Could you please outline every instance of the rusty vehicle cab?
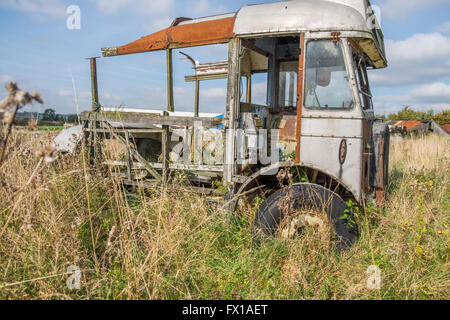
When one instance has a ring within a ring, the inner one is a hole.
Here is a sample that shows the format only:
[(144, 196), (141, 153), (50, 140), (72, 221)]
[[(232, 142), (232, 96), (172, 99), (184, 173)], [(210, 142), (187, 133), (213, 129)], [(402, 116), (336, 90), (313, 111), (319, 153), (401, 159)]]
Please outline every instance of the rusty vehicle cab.
[[(358, 232), (351, 213), (351, 202), (363, 205), (371, 194), (382, 204), (387, 177), (387, 164), (389, 152), (389, 132), (385, 126), (375, 122), (367, 70), (387, 67), (382, 33), (368, 0), (298, 0), (246, 6), (235, 13), (196, 19), (178, 18), (168, 28), (123, 46), (102, 49), (105, 57), (162, 50), (167, 51), (167, 71), (168, 99), (166, 112), (102, 109), (93, 97), (95, 111), (82, 113), (87, 141), (94, 141), (98, 135), (110, 135), (125, 144), (128, 149), (126, 163), (115, 163), (126, 168), (126, 182), (138, 185), (170, 182), (170, 172), (181, 170), (189, 172), (193, 190), (213, 195), (218, 184), (227, 187), (226, 204), (233, 210), (243, 200), (259, 198), (263, 201), (253, 223), (254, 234), (278, 235), (291, 237), (307, 226), (323, 230), (330, 226), (339, 247), (349, 246), (356, 238)], [(196, 82), (196, 100), (191, 114), (176, 112), (173, 97), (172, 49), (209, 45), (228, 42), (228, 61), (200, 64), (191, 58), (196, 74), (185, 79)], [(200, 114), (198, 106), (198, 82), (221, 77), (227, 78), (226, 115)], [(263, 105), (252, 103), (252, 78), (259, 73), (267, 74), (267, 102)]]

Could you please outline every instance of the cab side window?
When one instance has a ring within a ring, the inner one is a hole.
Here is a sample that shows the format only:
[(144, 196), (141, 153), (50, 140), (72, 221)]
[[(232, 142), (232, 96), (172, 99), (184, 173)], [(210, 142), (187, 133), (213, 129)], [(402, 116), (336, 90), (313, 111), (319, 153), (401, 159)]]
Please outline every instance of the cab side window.
[(358, 88), (361, 99), (362, 108), (365, 110), (373, 110), (372, 96), (369, 84), (367, 72), (367, 68), (365, 60), (354, 52), (353, 57)]

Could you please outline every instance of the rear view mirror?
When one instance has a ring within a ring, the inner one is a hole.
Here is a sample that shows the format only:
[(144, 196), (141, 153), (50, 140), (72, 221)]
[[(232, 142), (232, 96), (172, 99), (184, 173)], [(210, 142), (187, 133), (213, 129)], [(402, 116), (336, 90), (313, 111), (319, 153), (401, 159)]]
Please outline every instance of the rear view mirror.
[(325, 68), (321, 68), (317, 69), (316, 78), (316, 83), (318, 86), (325, 87), (329, 86), (329, 85), (331, 81), (331, 69), (329, 68), (323, 67)]

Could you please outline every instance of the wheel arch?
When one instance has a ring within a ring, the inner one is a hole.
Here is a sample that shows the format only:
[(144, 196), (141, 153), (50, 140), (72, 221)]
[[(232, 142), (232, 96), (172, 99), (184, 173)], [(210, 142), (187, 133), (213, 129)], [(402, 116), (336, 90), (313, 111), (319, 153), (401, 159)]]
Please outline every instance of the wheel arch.
[[(264, 185), (265, 181), (273, 181), (274, 176), (276, 176), (280, 169), (289, 168), (297, 168), (311, 172), (317, 172), (318, 176), (325, 177), (325, 180), (331, 182), (327, 187), (327, 183), (317, 183), (309, 181), (305, 182), (304, 183), (321, 185), (342, 198), (351, 198), (360, 204), (358, 197), (355, 193), (351, 191), (352, 189), (337, 177), (323, 169), (320, 169), (310, 165), (296, 165), (287, 161), (286, 163), (278, 163), (262, 168), (247, 178), (237, 189), (232, 198), (235, 199), (233, 209), (233, 211), (237, 202), (242, 196), (247, 195), (247, 192), (256, 186), (260, 185)], [(278, 187), (279, 189), (290, 184), (283, 184)], [(276, 174), (268, 174), (273, 172), (276, 170)], [(329, 186), (338, 186), (338, 188), (333, 188)]]

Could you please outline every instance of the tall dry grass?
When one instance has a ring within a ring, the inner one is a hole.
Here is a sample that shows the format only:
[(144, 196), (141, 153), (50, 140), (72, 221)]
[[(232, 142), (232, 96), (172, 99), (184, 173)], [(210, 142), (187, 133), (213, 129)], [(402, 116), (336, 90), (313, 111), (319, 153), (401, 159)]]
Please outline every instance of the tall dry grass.
[[(250, 206), (238, 213), (238, 219), (230, 223), (222, 210), (209, 206), (205, 198), (183, 190), (183, 177), (179, 175), (173, 185), (166, 188), (124, 190), (119, 183), (120, 174), (111, 168), (89, 166), (83, 152), (70, 156), (59, 155), (57, 161), (44, 161), (45, 149), (51, 138), (50, 134), (36, 138), (26, 133), (15, 133), (0, 178), (0, 299), (289, 299), (449, 299), (450, 283), (448, 267), (449, 249), (449, 140), (433, 136), (392, 142), (391, 181), (386, 208), (382, 211), (372, 207), (363, 210), (358, 220), (361, 236), (356, 245), (349, 250), (338, 254), (312, 232), (293, 240), (274, 240), (258, 244), (252, 241), (250, 227), (256, 208)], [(68, 266), (77, 265), (82, 271), (81, 290), (69, 290), (66, 284)], [(381, 290), (367, 289), (368, 269), (373, 264), (381, 269)]]

